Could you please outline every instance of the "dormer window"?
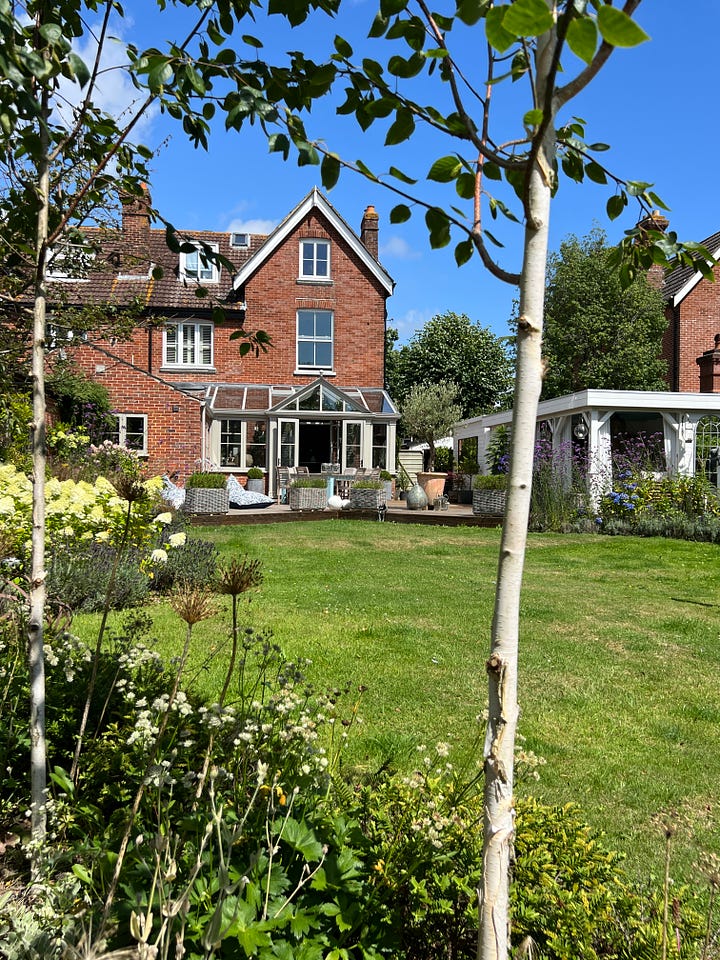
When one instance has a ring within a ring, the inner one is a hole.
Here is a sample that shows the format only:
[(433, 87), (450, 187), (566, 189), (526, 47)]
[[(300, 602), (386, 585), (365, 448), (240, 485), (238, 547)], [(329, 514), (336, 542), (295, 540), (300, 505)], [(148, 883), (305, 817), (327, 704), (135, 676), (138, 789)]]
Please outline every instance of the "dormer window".
[(235, 248), (248, 248), (250, 245), (250, 235), (247, 233), (231, 233), (230, 238), (230, 245)]
[(65, 241), (58, 244), (49, 250), (47, 258), (47, 278), (53, 280), (86, 280), (96, 258), (95, 250), (82, 244)]
[(330, 270), (330, 242), (326, 240), (301, 240), (300, 247), (299, 278), (304, 280), (329, 281), (331, 277)]
[[(180, 279), (195, 281), (199, 283), (217, 283), (219, 278), (219, 270), (217, 265), (210, 260), (202, 247), (198, 247), (195, 251), (180, 253)], [(219, 248), (217, 244), (207, 244), (206, 247), (217, 254)]]

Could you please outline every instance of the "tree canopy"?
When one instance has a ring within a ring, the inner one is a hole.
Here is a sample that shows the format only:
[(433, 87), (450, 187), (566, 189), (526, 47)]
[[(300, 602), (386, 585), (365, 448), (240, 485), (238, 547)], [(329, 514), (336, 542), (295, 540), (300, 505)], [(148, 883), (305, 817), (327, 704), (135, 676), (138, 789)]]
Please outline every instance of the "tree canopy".
[(614, 254), (602, 229), (596, 228), (584, 237), (569, 236), (563, 242), (558, 253), (549, 255), (545, 304), (544, 354), (547, 366), (542, 397), (551, 398), (583, 389), (621, 389), (642, 390), (667, 389), (666, 362), (661, 358), (662, 338), (667, 325), (661, 292), (648, 279), (647, 274), (641, 272), (628, 287), (623, 290), (617, 270), (612, 267), (611, 259)]
[(397, 350), (390, 350), (388, 358), (388, 385), (393, 398), (403, 405), (413, 387), (443, 381), (453, 382), (457, 388), (457, 401), (461, 410), (459, 419), (468, 418), (490, 410), (509, 406), (512, 386), (512, 364), (505, 342), (488, 329), (473, 321), (466, 315), (449, 311), (435, 316), (416, 333), (408, 344)]
[(435, 442), (446, 436), (455, 422), (461, 418), (461, 408), (458, 402), (458, 390), (455, 384), (445, 381), (417, 384), (411, 388), (405, 401), (400, 408), (405, 426), (412, 436), (428, 444), (430, 449), (428, 469), (433, 472), (435, 459)]

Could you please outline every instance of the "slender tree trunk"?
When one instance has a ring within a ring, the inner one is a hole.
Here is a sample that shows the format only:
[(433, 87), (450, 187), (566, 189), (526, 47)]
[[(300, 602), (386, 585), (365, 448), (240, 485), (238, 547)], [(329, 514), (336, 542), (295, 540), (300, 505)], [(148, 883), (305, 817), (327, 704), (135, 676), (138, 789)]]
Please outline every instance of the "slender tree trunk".
[(46, 243), (48, 235), (49, 186), (47, 119), (47, 98), (45, 94), (40, 122), (41, 158), (38, 168), (38, 190), (39, 208), (37, 221), (36, 252), (37, 269), (35, 286), (32, 357), (33, 403), (32, 448), (33, 476), (31, 585), (28, 632), (30, 680), (31, 796), (31, 827), (33, 840), (43, 840), (46, 832), (47, 763), (45, 725), (44, 615), (46, 598), (45, 571), (45, 526), (46, 414), (44, 370), (46, 311)]
[[(518, 715), (517, 690), (520, 600), (530, 503), (537, 408), (542, 384), (541, 342), (555, 133), (552, 122), (547, 127), (530, 172), (526, 200), (526, 218), (517, 343), (517, 356), (507, 504), (501, 540), (490, 654), (487, 664), (489, 683), (489, 712), (485, 743), (484, 846), (483, 878), (479, 893), (480, 927), (478, 945), (478, 960), (506, 960), (510, 943), (509, 883), (514, 831), (513, 783), (515, 738)], [(548, 34), (538, 42), (538, 99), (542, 103), (543, 93), (540, 82), (543, 64), (554, 47), (554, 35)]]

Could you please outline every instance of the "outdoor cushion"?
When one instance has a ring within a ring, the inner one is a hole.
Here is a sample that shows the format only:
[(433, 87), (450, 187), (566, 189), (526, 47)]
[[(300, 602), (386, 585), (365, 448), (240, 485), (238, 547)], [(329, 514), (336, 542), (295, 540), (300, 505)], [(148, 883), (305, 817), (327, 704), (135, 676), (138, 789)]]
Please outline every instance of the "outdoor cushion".
[(226, 481), (226, 487), (229, 494), (230, 508), (264, 508), (274, 503), (274, 500), (260, 493), (247, 491), (233, 475), (229, 475)]
[(163, 488), (161, 495), (163, 499), (176, 509), (180, 509), (183, 505), (185, 501), (185, 489), (174, 484), (168, 476), (163, 476)]

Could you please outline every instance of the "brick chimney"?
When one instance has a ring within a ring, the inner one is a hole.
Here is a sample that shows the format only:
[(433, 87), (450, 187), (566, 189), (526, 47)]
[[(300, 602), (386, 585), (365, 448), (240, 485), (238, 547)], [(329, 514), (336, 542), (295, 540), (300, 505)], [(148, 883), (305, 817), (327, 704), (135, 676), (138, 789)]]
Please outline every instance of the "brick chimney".
[(142, 196), (130, 196), (122, 198), (122, 223), (121, 268), (124, 273), (133, 274), (146, 274), (149, 269), (150, 261), (150, 212), (151, 198), (146, 184), (142, 184)]
[(713, 349), (704, 352), (696, 361), (699, 367), (700, 383), (699, 389), (701, 393), (720, 393), (720, 334), (715, 334)]
[(361, 240), (364, 245), (370, 254), (377, 260), (378, 254), (379, 216), (375, 210), (374, 206), (369, 205), (364, 212), (361, 227)]
[[(644, 236), (647, 230), (658, 230), (664, 233), (667, 229), (669, 225), (669, 220), (658, 210), (653, 210), (650, 214), (637, 223), (637, 228), (640, 232), (640, 237), (637, 238), (635, 242), (642, 245), (645, 241)], [(664, 281), (665, 273), (665, 268), (659, 264), (653, 264), (649, 269), (647, 273), (647, 278), (650, 285), (657, 289), (661, 288)]]

